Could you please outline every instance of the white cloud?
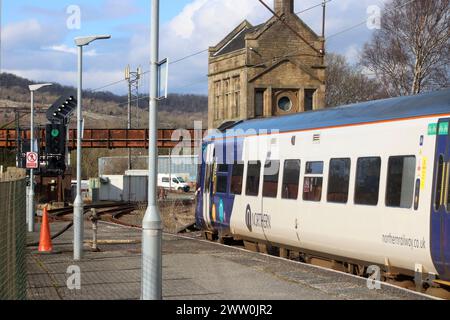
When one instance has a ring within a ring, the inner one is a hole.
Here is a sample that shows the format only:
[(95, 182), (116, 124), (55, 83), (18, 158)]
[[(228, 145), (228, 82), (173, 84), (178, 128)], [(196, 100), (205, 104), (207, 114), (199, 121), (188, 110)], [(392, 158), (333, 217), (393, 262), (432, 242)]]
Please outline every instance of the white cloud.
[[(271, 13), (255, 0), (194, 0), (166, 25), (162, 28), (161, 39), (162, 54), (169, 57), (173, 60), (207, 48), (216, 44), (243, 20), (247, 19), (254, 25), (261, 23), (270, 18)], [(382, 6), (384, 0), (332, 0), (328, 5), (326, 27), (327, 36), (339, 32), (362, 21), (367, 18), (366, 9), (368, 5), (376, 4)], [(207, 53), (189, 59), (171, 67), (171, 86), (178, 88), (201, 81), (207, 75)], [(328, 48), (331, 52), (338, 52), (344, 54), (353, 63), (357, 62), (359, 55), (359, 51), (363, 43), (368, 40), (371, 32), (363, 26), (330, 40)], [(316, 33), (320, 34), (322, 23), (322, 6), (313, 9), (300, 14), (300, 18), (304, 20)], [(295, 5), (295, 13), (319, 4), (322, 0), (296, 0)], [(140, 46), (133, 50), (133, 59), (145, 61), (141, 58), (148, 56), (149, 49)], [(146, 38), (139, 35), (132, 41), (137, 44), (145, 43)], [(266, 4), (273, 5), (272, 0), (266, 0)], [(204, 92), (208, 89), (205, 81)]]
[[(160, 40), (161, 50), (161, 57), (168, 57), (173, 61), (205, 49), (216, 44), (239, 24), (246, 19), (255, 25), (266, 21), (271, 15), (267, 9), (252, 0), (194, 0), (189, 4), (175, 17), (168, 23), (162, 27)], [(171, 66), (170, 79), (171, 89), (187, 91), (194, 87), (196, 91), (200, 90), (205, 94), (207, 89), (207, 52), (200, 55), (193, 57)], [(134, 65), (145, 65), (149, 58), (149, 33), (137, 33), (130, 40), (129, 62)]]
[(195, 23), (193, 18), (197, 11), (204, 5), (205, 5), (208, 0), (197, 0), (190, 4), (189, 4), (183, 9), (181, 13), (172, 20), (169, 25), (171, 30), (173, 31), (175, 35), (180, 37), (184, 39), (191, 37), (195, 29)]
[[(47, 50), (76, 55), (77, 53), (77, 48), (75, 47), (70, 47), (64, 44), (60, 44), (62, 45), (53, 45), (48, 47), (44, 47), (41, 49)], [(88, 50), (83, 52), (83, 55), (86, 56), (93, 57), (98, 55), (95, 49), (93, 50)]]
[(353, 64), (354, 63), (358, 62), (360, 55), (360, 46), (356, 44), (352, 44), (354, 45), (350, 45), (346, 50), (344, 54), (348, 61)]
[(55, 39), (60, 38), (61, 32), (53, 30), (50, 31), (48, 27), (43, 26), (37, 19), (31, 19), (9, 24), (2, 28), (2, 49), (6, 49), (23, 48), (25, 43), (28, 47), (33, 47), (38, 46), (42, 44), (47, 44)]
[[(255, 0), (192, 0), (183, 10), (161, 28), (161, 58), (168, 57), (173, 61), (177, 59), (205, 49), (216, 44), (245, 18), (255, 25), (270, 19), (271, 13)], [(34, 18), (20, 22), (7, 25), (2, 31), (4, 57), (3, 62), (6, 69), (15, 70), (17, 74), (41, 81), (60, 81), (64, 84), (76, 85), (76, 76), (72, 70), (76, 70), (75, 48), (65, 41), (70, 32), (64, 28), (56, 28), (50, 23), (44, 24)], [(95, 50), (86, 50), (84, 54), (92, 59), (86, 63), (86, 76), (85, 87), (96, 88), (123, 78), (123, 69), (128, 63), (134, 68), (140, 65), (144, 70), (148, 70), (150, 56), (148, 24), (138, 24), (128, 28), (121, 38), (114, 37), (111, 41), (97, 48), (101, 55)], [(208, 57), (206, 52), (171, 66), (170, 87), (172, 91), (184, 91), (207, 92)], [(327, 35), (333, 34), (356, 24), (367, 18), (366, 9), (368, 5), (376, 4), (382, 6), (384, 0), (334, 0), (328, 4), (327, 17)], [(357, 61), (358, 51), (364, 42), (368, 40), (371, 33), (364, 25), (331, 39), (327, 43), (327, 50), (344, 54), (352, 62)], [(118, 19), (136, 12), (136, 1), (130, 2), (115, 0), (104, 0), (101, 4), (107, 4), (108, 12), (99, 17), (97, 8), (83, 8), (83, 19)], [(321, 5), (312, 10), (303, 13), (299, 16), (319, 34), (321, 30)], [(318, 4), (322, 0), (296, 0), (296, 12)], [(118, 85), (107, 89), (122, 93), (125, 86)], [(93, 66), (107, 71), (92, 70)], [(147, 87), (143, 85), (142, 92), (147, 91)], [(272, 6), (272, 0), (265, 0)], [(38, 63), (40, 70), (34, 69)]]

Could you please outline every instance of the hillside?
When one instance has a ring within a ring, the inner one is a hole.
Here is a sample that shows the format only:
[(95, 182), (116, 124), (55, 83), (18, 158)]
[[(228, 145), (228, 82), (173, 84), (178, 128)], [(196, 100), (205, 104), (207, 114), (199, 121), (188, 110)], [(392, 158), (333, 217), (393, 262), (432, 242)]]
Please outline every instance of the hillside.
[[(94, 92), (87, 90), (83, 92), (83, 109), (87, 127), (104, 128), (114, 128), (127, 126), (127, 96), (120, 96), (108, 91), (100, 92)], [(207, 121), (207, 96), (197, 95), (170, 94), (167, 100), (160, 102), (159, 115), (159, 120), (161, 128), (188, 128), (193, 127), (193, 121), (201, 119), (206, 127)], [(11, 74), (3, 73), (0, 76), (0, 126), (14, 119), (14, 113), (10, 111), (1, 111), (5, 107), (12, 107), (29, 108), (30, 94), (27, 86), (35, 82)], [(36, 108), (46, 108), (61, 96), (76, 95), (76, 88), (54, 84), (53, 86), (41, 89), (36, 97)], [(148, 97), (141, 95), (138, 111), (133, 102), (132, 115), (132, 123), (134, 128), (142, 128), (148, 126)], [(46, 123), (45, 114), (37, 114), (37, 120), (38, 126)], [(21, 121), (27, 124), (27, 115)], [(75, 126), (73, 119), (70, 125)]]

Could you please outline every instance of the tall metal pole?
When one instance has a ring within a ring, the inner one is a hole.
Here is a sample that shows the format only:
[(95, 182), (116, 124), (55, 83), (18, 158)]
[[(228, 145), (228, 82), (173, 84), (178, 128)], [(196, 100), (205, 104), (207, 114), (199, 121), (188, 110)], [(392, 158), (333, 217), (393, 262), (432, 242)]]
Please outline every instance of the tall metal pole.
[(83, 236), (84, 230), (83, 221), (83, 202), (81, 194), (81, 167), (82, 155), (81, 156), (82, 131), (82, 62), (83, 47), (79, 45), (78, 48), (78, 80), (77, 103), (77, 171), (77, 175), (76, 198), (73, 205), (74, 207), (74, 260), (77, 261), (81, 260), (83, 255)]
[(323, 12), (322, 29), (322, 63), (324, 66), (325, 62), (325, 35), (326, 17), (326, 0), (323, 0), (322, 6), (323, 8)]
[(322, 38), (325, 38), (325, 32), (326, 16), (326, 1), (324, 0), (322, 4), (323, 9), (322, 30)]
[(158, 103), (157, 99), (158, 77), (159, 43), (159, 0), (152, 0), (151, 29), (151, 64), (150, 73), (151, 77), (150, 81), (149, 124), (149, 152), (148, 207), (143, 220), (142, 243), (142, 266), (141, 289), (141, 300), (162, 300), (162, 225), (157, 200), (157, 130), (157, 111)]
[(94, 35), (96, 36), (79, 37), (75, 38), (75, 43), (78, 48), (78, 73), (77, 108), (77, 175), (76, 198), (73, 205), (74, 209), (73, 220), (74, 218), (74, 260), (77, 261), (81, 260), (83, 256), (84, 223), (84, 212), (83, 201), (81, 191), (81, 182), (82, 144), (83, 125), (82, 110), (82, 82), (83, 60), (83, 46), (88, 45), (95, 40), (104, 39), (110, 39), (111, 35)]
[[(130, 130), (131, 128), (131, 94), (132, 96), (131, 74), (130, 77), (128, 79), (128, 110), (127, 125), (127, 129)], [(128, 170), (131, 170), (132, 166), (131, 165), (131, 148), (128, 148)]]
[(139, 94), (140, 76), (140, 66), (138, 69), (137, 75), (136, 92), (136, 128), (138, 129), (140, 128), (139, 115)]
[[(30, 168), (30, 185), (28, 189), (29, 194), (28, 195), (28, 232), (34, 232), (34, 216), (35, 212), (34, 201), (34, 170)], [(30, 125), (30, 152), (34, 152), (34, 92), (35, 91), (31, 90), (31, 102)]]

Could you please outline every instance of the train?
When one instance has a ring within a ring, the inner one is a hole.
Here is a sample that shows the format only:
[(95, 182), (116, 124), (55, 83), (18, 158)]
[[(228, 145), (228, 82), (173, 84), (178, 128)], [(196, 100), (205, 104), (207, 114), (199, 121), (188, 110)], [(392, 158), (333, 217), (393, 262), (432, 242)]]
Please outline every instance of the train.
[(296, 252), (306, 259), (337, 262), (349, 272), (359, 275), (371, 265), (379, 266), (385, 275), (430, 275), (444, 287), (450, 286), (450, 89), (435, 92), (373, 101), (277, 117), (255, 119), (225, 123), (221, 128), (209, 131), (202, 142), (197, 185), (196, 224), (206, 234), (214, 235), (220, 239), (232, 239), (276, 249), (280, 252)]

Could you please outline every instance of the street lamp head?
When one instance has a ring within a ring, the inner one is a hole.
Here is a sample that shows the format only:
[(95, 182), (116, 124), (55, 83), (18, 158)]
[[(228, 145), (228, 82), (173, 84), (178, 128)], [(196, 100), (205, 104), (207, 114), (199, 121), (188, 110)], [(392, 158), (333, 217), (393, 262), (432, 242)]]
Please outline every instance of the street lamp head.
[(50, 86), (54, 85), (51, 83), (45, 83), (43, 84), (39, 84), (29, 85), (29, 90), (32, 91), (36, 91), (44, 87)]
[(78, 37), (74, 39), (77, 46), (83, 46), (88, 45), (92, 42), (96, 40), (109, 39), (112, 37), (109, 35), (94, 35), (96, 36), (92, 36)]

